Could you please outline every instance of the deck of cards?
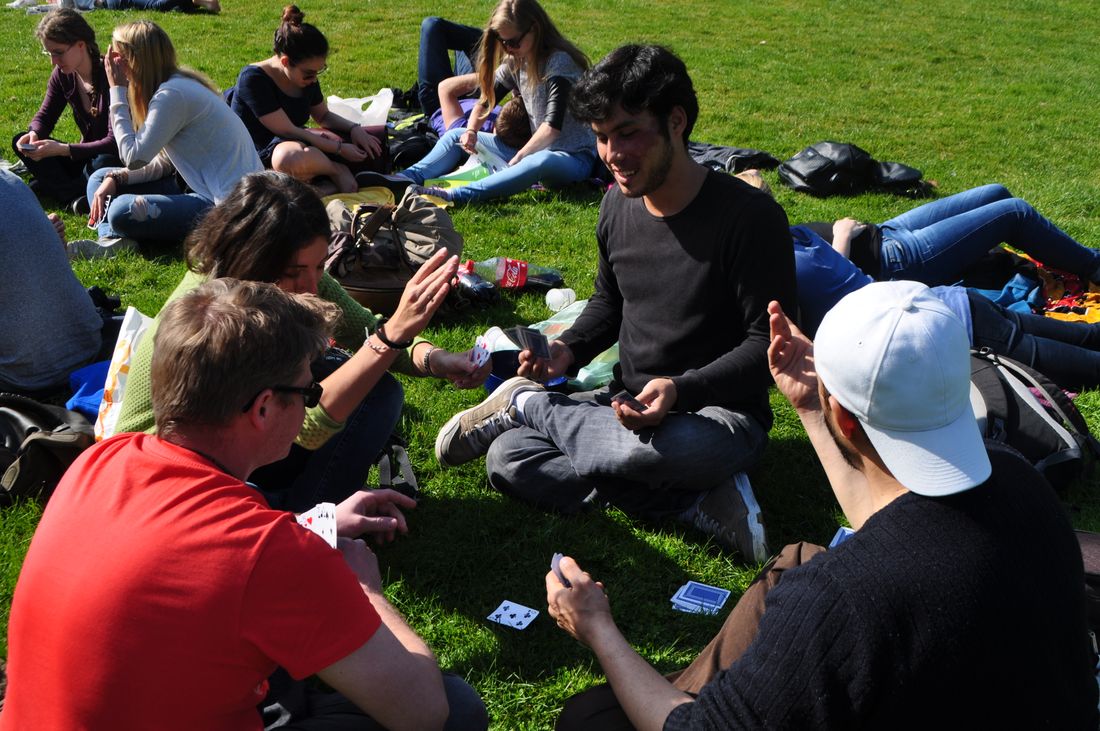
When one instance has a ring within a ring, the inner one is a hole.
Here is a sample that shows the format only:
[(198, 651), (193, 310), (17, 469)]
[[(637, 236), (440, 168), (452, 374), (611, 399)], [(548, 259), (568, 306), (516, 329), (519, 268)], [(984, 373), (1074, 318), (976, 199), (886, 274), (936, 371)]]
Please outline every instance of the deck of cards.
[(336, 507), (334, 503), (319, 503), (309, 510), (296, 516), (298, 524), (322, 538), (333, 548), (337, 548), (337, 530), (335, 512)]
[(689, 581), (678, 589), (671, 599), (673, 609), (684, 612), (698, 614), (716, 614), (724, 605), (730, 594), (729, 590), (693, 581)]
[(492, 612), (487, 616), (487, 620), (519, 630), (525, 629), (538, 615), (539, 611), (511, 601), (505, 600)]
[(530, 351), (535, 358), (550, 359), (549, 343), (545, 335), (539, 331), (529, 327), (515, 326), (503, 330), (506, 337), (520, 347), (520, 350)]

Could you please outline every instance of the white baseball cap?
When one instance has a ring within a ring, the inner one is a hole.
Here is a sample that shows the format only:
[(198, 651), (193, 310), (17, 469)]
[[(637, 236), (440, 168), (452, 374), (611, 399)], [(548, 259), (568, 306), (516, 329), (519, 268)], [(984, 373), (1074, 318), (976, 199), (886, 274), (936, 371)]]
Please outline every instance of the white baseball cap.
[(815, 336), (814, 357), (817, 373), (826, 390), (860, 421), (868, 438), (893, 476), (910, 491), (927, 496), (942, 496), (960, 492), (983, 483), (991, 473), (990, 461), (970, 405), (969, 335), (963, 323), (923, 284), (908, 281), (874, 282), (846, 296), (826, 314)]

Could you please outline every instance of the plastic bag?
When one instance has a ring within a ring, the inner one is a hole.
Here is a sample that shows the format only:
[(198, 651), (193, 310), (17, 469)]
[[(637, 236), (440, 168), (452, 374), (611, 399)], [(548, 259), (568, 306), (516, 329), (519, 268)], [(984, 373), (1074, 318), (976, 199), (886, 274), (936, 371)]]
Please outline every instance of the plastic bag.
[[(612, 380), (615, 365), (619, 362), (618, 342), (599, 354), (578, 371), (577, 377), (569, 380), (569, 385), (577, 390), (583, 391), (592, 390), (607, 385)], [(556, 339), (571, 326), (587, 305), (587, 300), (579, 300), (564, 308), (546, 320), (530, 326), (540, 331), (550, 340)]]
[(94, 429), (96, 442), (113, 436), (121, 409), (132, 358), (152, 319), (144, 315), (135, 308), (129, 306), (123, 320), (107, 373), (102, 399)]

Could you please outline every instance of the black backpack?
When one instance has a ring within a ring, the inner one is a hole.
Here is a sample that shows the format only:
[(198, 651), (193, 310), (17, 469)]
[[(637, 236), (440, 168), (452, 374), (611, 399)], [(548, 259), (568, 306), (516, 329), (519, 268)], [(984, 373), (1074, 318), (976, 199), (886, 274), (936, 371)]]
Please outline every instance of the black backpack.
[(42, 403), (18, 394), (0, 393), (0, 504), (7, 504), (13, 497), (48, 498), (67, 468), (83, 450), (95, 442), (92, 424), (80, 414), (61, 407)]
[(1055, 488), (1064, 488), (1091, 464), (1092, 458), (1100, 453), (1100, 445), (1090, 432), (1084, 419), (1064, 391), (1042, 374), (1028, 366), (985, 349), (971, 351), (971, 403), (984, 437), (1014, 447), (1044, 475)]
[(921, 181), (922, 171), (900, 163), (876, 161), (868, 152), (853, 144), (824, 141), (807, 147), (778, 166), (778, 175), (785, 184), (797, 191), (817, 196), (852, 195), (873, 189), (908, 195), (922, 195), (927, 193), (927, 186)]

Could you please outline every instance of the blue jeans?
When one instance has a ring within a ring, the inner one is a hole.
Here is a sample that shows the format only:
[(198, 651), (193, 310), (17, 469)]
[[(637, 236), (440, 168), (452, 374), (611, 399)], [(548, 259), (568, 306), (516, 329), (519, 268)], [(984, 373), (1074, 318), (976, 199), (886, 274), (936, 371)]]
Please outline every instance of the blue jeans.
[[(194, 193), (186, 194), (182, 193), (173, 176), (158, 180), (134, 185), (119, 186), (119, 192), (112, 198), (107, 215), (97, 226), (99, 238), (127, 237), (140, 240), (173, 241), (183, 241), (198, 220), (214, 203)], [(88, 198), (90, 202), (106, 174), (118, 168), (101, 168), (89, 177), (87, 187)]]
[(918, 207), (882, 224), (881, 279), (914, 279), (930, 286), (955, 283), (964, 271), (997, 245), (1007, 243), (1046, 264), (1091, 279), (1100, 274), (1100, 252), (1083, 246), (1063, 232), (1023, 200), (1016, 198), (1003, 186), (994, 184), (971, 189)]
[(760, 458), (767, 441), (767, 431), (750, 416), (711, 405), (693, 413), (669, 413), (657, 427), (633, 432), (619, 424), (610, 405), (610, 391), (606, 389), (570, 395), (549, 392), (533, 395), (525, 402), (523, 415), (528, 425), (504, 432), (492, 444), (485, 459), (490, 483), (495, 489), (545, 509), (568, 514), (578, 512), (594, 502), (604, 500), (637, 517), (656, 520), (674, 516), (691, 507), (699, 495), (734, 474), (752, 466)]
[(347, 420), (343, 429), (332, 437), (319, 449), (312, 451), (304, 449), (295, 444), (287, 458), (256, 471), (250, 478), (264, 493), (272, 507), (297, 512), (307, 510), (320, 502), (338, 503), (363, 487), (367, 480), (370, 469), (398, 422), (404, 401), (403, 388), (393, 376), (386, 372)]
[[(543, 150), (526, 157), (516, 164), (471, 184), (449, 190), (453, 202), (469, 202), (512, 195), (523, 191), (540, 181), (550, 186), (559, 186), (586, 179), (591, 173), (595, 159), (595, 152), (570, 153), (559, 151)], [(467, 129), (463, 127), (454, 129), (444, 134), (424, 159), (399, 173), (419, 184), (454, 171), (467, 155), (458, 142)], [(495, 134), (480, 132), (477, 141), (505, 161), (510, 160), (518, 150), (500, 142)]]
[(973, 345), (977, 348), (988, 347), (994, 352), (1024, 363), (1044, 374), (1064, 388), (1075, 390), (1100, 386), (1100, 323), (1068, 322), (1042, 316), (1008, 310), (974, 291), (968, 290), (973, 330)]
[[(424, 114), (430, 117), (440, 106), (437, 89), (440, 82), (455, 75), (461, 75), (473, 72), (472, 62), (481, 39), (482, 31), (477, 28), (451, 22), (439, 17), (431, 16), (424, 19), (421, 24), (418, 54), (418, 97)], [(455, 65), (452, 70), (450, 51), (455, 51)]]

